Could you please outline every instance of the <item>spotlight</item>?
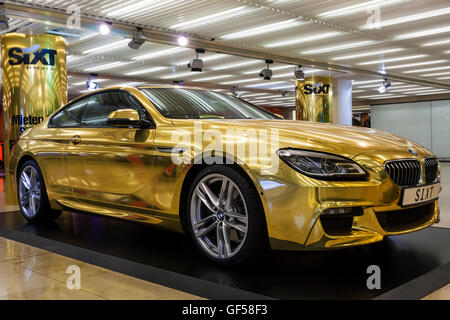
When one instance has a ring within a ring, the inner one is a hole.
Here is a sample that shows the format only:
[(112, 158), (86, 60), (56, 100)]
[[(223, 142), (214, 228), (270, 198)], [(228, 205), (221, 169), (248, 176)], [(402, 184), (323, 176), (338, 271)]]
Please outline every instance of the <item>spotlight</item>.
[(104, 22), (99, 25), (99, 31), (102, 35), (106, 35), (110, 33), (110, 25), (111, 24), (107, 23)]
[(99, 86), (97, 82), (93, 81), (93, 79), (98, 75), (96, 74), (90, 74), (89, 78), (86, 83), (86, 87), (90, 90), (94, 90), (99, 88)]
[(203, 49), (195, 49), (196, 54), (196, 58), (192, 60), (192, 61), (188, 63), (187, 67), (191, 69), (192, 72), (202, 72), (203, 65), (203, 61), (200, 59), (199, 58), (199, 54), (201, 53), (205, 53), (205, 50)]
[(294, 72), (295, 76), (297, 80), (304, 81), (305, 79), (304, 67), (302, 65), (298, 65), (300, 66), (297, 66)]
[(133, 34), (133, 38), (128, 44), (128, 46), (133, 49), (139, 49), (147, 40), (147, 39), (144, 33), (141, 28), (138, 27), (134, 35)]
[(4, 31), (8, 29), (9, 27), (8, 20), (9, 20), (4, 9), (0, 9), (0, 31)]
[(177, 40), (178, 44), (181, 46), (186, 46), (188, 43), (189, 42), (187, 38), (183, 36), (179, 36)]
[(259, 74), (260, 78), (261, 77), (265, 80), (270, 80), (272, 76), (272, 70), (270, 70), (270, 64), (273, 64), (273, 61), (271, 60), (265, 60), (266, 65), (267, 63), (267, 68), (262, 70)]
[(378, 87), (377, 90), (380, 94), (382, 94), (386, 92), (388, 88), (392, 86), (391, 82), (389, 81), (391, 80), (385, 79), (384, 80), (382, 86)]

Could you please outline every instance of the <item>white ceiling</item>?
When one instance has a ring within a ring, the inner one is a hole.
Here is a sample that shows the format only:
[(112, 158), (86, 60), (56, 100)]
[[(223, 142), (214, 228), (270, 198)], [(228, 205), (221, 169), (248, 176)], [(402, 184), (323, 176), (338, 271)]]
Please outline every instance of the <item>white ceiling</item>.
[[(217, 42), (263, 50), (270, 52), (374, 72), (399, 75), (417, 79), (432, 80), (450, 85), (450, 2), (446, 0), (361, 0), (357, 1), (315, 0), (252, 0), (120, 0), (42, 1), (5, 1), (10, 3), (43, 5), (47, 8), (65, 10), (72, 5), (79, 6), (81, 14), (100, 19), (122, 22), (204, 38), (214, 38)], [(262, 80), (257, 73), (266, 66), (264, 61), (210, 52), (199, 55), (204, 61), (204, 72), (190, 72), (186, 65), (196, 55), (192, 49), (147, 42), (138, 51), (127, 47), (128, 40), (114, 33), (114, 23), (111, 35), (104, 36), (87, 29), (76, 30), (58, 29), (78, 36), (66, 36), (69, 44), (68, 57), (68, 71), (82, 73), (96, 72), (105, 77), (135, 77), (131, 84), (150, 83), (157, 80), (173, 80), (196, 81), (235, 86), (245, 94), (245, 88), (272, 89), (294, 91), (293, 74), (295, 66), (277, 63), (271, 65), (274, 75), (271, 81)], [(332, 72), (334, 76), (354, 79), (353, 94), (355, 100), (372, 100), (430, 94), (446, 93), (450, 91), (428, 85), (412, 84), (393, 81), (393, 86), (383, 95), (376, 91), (383, 81), (370, 76)], [(283, 97), (267, 93), (257, 95), (247, 92), (248, 99), (260, 105), (293, 106), (295, 101), (292, 96)], [(12, 20), (9, 25), (21, 32), (42, 32), (56, 27), (20, 19)], [(84, 92), (86, 78), (73, 76), (68, 80), (72, 94)], [(368, 19), (379, 12), (380, 29), (367, 26)], [(329, 74), (314, 68), (305, 68), (307, 74)], [(101, 87), (125, 82), (120, 81), (109, 80), (100, 82)]]

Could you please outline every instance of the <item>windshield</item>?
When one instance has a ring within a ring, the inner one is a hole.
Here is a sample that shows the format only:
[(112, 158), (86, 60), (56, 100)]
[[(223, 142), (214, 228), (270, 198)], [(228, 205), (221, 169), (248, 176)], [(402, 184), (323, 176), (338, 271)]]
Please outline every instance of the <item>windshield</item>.
[(175, 88), (141, 88), (140, 90), (144, 92), (149, 100), (164, 117), (176, 119), (281, 119), (265, 110), (237, 98), (224, 94), (203, 90), (195, 90)]

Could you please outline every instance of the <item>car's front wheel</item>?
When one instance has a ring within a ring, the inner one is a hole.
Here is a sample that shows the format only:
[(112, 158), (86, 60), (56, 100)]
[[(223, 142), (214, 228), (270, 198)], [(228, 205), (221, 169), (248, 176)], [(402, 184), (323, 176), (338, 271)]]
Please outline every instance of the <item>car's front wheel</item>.
[(243, 176), (239, 171), (232, 167), (227, 166), (213, 165), (202, 170), (194, 180), (190, 188), (187, 207), (188, 224), (189, 232), (200, 252), (211, 260), (225, 264), (232, 265), (246, 262), (261, 255), (268, 248), (267, 232), (264, 213), (258, 193), (250, 181)]
[(59, 217), (62, 211), (55, 210), (50, 207), (43, 176), (37, 163), (32, 160), (27, 161), (21, 166), (18, 177), (18, 202), (20, 210), (25, 219), (31, 222), (37, 222), (53, 220)]

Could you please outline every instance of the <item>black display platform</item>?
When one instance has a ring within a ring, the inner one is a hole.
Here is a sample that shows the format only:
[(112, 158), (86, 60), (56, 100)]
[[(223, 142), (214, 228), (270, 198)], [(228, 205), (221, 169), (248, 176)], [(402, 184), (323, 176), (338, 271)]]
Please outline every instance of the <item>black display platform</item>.
[[(390, 237), (381, 243), (333, 251), (307, 252), (293, 252), (273, 251), (264, 263), (231, 268), (223, 268), (205, 261), (196, 251), (187, 236), (158, 230), (149, 225), (84, 214), (66, 212), (55, 222), (43, 225), (28, 224), (17, 211), (0, 213), (0, 236), (35, 246), (79, 260), (204, 297), (214, 299), (418, 299), (442, 287), (450, 281), (450, 229), (430, 228), (410, 234)], [(381, 269), (381, 290), (369, 290), (365, 284), (369, 276), (366, 272), (369, 265), (378, 265)]]

